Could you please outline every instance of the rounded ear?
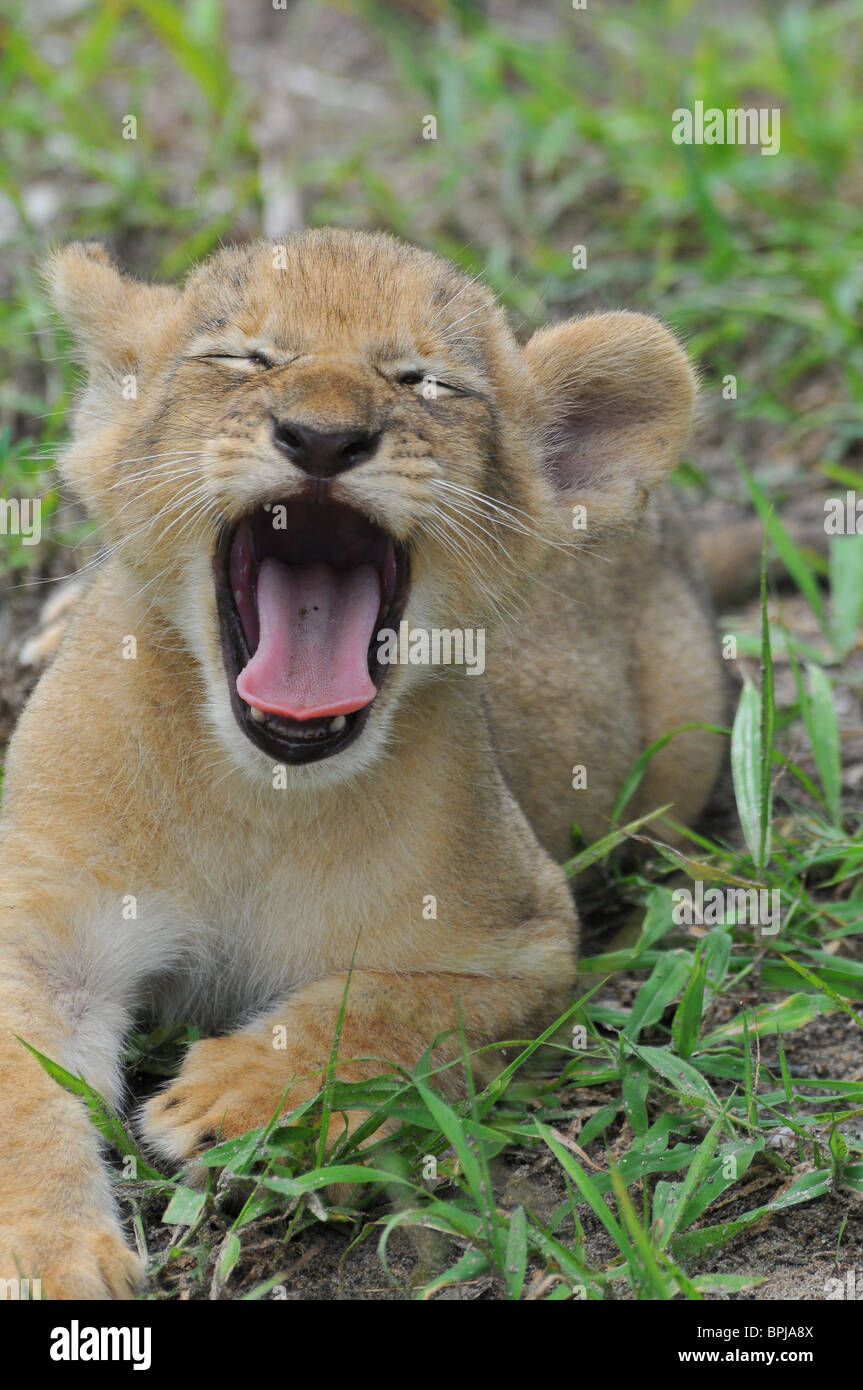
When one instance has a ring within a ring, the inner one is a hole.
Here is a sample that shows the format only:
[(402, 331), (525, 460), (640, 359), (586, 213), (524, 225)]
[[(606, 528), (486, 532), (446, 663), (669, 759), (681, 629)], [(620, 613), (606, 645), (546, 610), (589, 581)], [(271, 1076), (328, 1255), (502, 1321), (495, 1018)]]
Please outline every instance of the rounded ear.
[(43, 275), (53, 302), (67, 324), (90, 377), (102, 372), (113, 373), (131, 367), (140, 357), (142, 348), (160, 317), (179, 298), (179, 291), (167, 286), (150, 286), (120, 272), (101, 243), (93, 242), (70, 243), (49, 256), (43, 266)]
[(695, 373), (673, 335), (657, 320), (630, 312), (613, 312), (572, 320), (536, 332), (523, 351), (536, 382), (544, 453), (551, 480), (570, 505), (583, 504), (589, 522), (622, 526), (634, 520), (645, 504), (650, 491), (670, 473), (690, 429), (696, 385)]

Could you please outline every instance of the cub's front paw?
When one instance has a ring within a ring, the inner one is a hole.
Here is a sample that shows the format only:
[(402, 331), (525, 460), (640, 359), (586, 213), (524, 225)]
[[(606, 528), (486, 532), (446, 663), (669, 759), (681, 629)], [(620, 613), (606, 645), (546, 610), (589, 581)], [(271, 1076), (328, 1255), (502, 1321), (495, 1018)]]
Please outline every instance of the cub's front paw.
[(126, 1245), (119, 1227), (95, 1211), (90, 1219), (82, 1218), (79, 1222), (55, 1224), (50, 1218), (27, 1217), (8, 1224), (0, 1211), (0, 1280), (29, 1279), (29, 1298), (100, 1300), (133, 1298), (143, 1280), (144, 1268), (138, 1256)]
[(305, 1077), (292, 1084), (293, 1078), (300, 1075), (300, 1068), (292, 1065), (288, 1052), (275, 1050), (266, 1038), (236, 1035), (200, 1041), (191, 1047), (178, 1078), (143, 1107), (142, 1126), (145, 1137), (158, 1153), (171, 1160), (185, 1162), (222, 1139), (230, 1139), (269, 1123), (289, 1085), (291, 1090), (282, 1107), (289, 1111), (320, 1088), (322, 1076)]

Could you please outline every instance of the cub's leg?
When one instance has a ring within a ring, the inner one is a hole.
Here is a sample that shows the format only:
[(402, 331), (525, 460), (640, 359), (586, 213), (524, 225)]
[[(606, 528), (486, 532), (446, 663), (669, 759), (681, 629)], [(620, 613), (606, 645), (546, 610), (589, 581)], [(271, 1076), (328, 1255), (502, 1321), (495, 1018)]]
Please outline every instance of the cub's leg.
[(18, 1038), (90, 1082), (112, 1102), (118, 1098), (120, 1044), (128, 1020), (119, 992), (100, 966), (94, 943), (75, 935), (60, 917), (51, 917), (47, 889), (34, 886), (32, 892), (0, 890), (0, 1279), (42, 1279), (42, 1297), (93, 1299), (132, 1297), (142, 1273), (141, 1263), (124, 1242), (108, 1173), (100, 1156), (99, 1139), (82, 1102), (52, 1080)]
[[(285, 1110), (291, 1110), (321, 1088), (346, 987), (346, 976), (324, 978), (296, 992), (279, 1010), (233, 1035), (194, 1043), (177, 1080), (147, 1104), (143, 1113), (145, 1136), (163, 1156), (183, 1162), (221, 1138), (234, 1137), (269, 1122), (286, 1090)], [(412, 1068), (439, 1033), (458, 1028), (461, 1015), (469, 1050), (486, 1043), (531, 1036), (570, 1004), (575, 976), (574, 958), (562, 937), (542, 963), (548, 971), (540, 978), (535, 965), (544, 955), (540, 926), (533, 935), (533, 973), (502, 978), (465, 974), (396, 974), (358, 970), (351, 978), (339, 1048), (338, 1078), (352, 1082), (380, 1074), (388, 1061)], [(434, 1086), (454, 1098), (465, 1090), (460, 1066), (435, 1073)], [(462, 1055), (458, 1030), (431, 1055), (433, 1069)], [(500, 1067), (493, 1052), (471, 1060), (474, 1072), (481, 1084)], [(342, 1132), (344, 1120), (338, 1115), (330, 1125), (333, 1138)], [(286, 1033), (287, 1047), (275, 1045)], [(354, 1128), (363, 1116), (350, 1117)]]

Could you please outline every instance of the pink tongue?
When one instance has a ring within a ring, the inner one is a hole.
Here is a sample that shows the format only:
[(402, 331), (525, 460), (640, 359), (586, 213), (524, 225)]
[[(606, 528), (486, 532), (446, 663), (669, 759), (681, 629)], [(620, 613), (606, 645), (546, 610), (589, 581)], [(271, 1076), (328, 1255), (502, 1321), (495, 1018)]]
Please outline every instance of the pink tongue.
[(367, 654), (381, 602), (380, 578), (374, 567), (367, 565), (340, 571), (320, 562), (289, 566), (269, 557), (260, 564), (257, 586), (260, 639), (255, 653), (238, 678), (237, 691), (246, 702), (262, 711), (301, 720), (346, 714), (366, 706), (378, 693), (368, 674)]

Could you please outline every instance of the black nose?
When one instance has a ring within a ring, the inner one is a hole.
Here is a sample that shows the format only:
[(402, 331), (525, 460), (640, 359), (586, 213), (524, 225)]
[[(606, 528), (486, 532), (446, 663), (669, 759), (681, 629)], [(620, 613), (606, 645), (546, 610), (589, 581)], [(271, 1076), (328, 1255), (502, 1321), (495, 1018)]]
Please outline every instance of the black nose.
[(376, 450), (380, 435), (358, 430), (322, 432), (288, 421), (274, 421), (273, 433), (276, 444), (308, 475), (321, 478), (330, 478), (369, 459)]

